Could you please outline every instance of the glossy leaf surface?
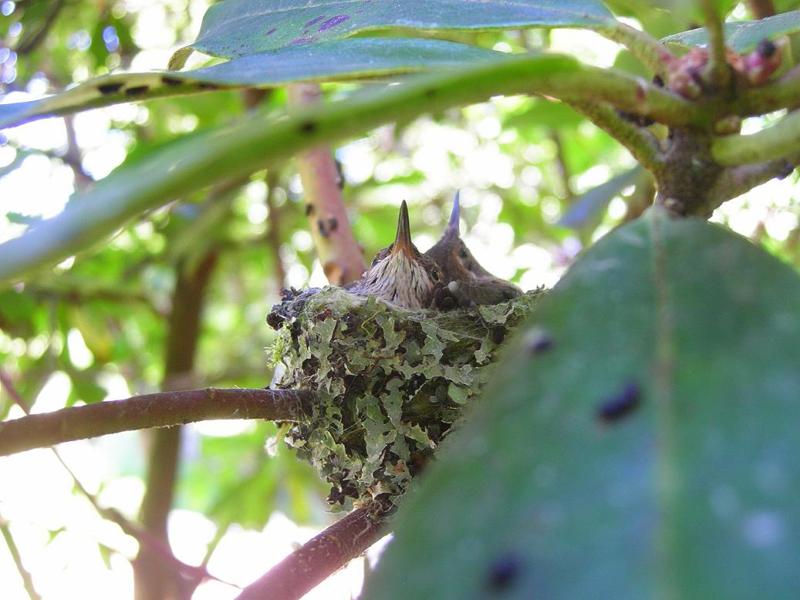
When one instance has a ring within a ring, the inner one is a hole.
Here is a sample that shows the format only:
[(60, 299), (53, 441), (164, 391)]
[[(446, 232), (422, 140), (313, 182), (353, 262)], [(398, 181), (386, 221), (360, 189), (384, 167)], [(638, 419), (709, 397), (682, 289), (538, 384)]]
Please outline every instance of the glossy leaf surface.
[(396, 521), (396, 537), (366, 591), (367, 598), (617, 598), (792, 598), (800, 582), (800, 560), (794, 550), (800, 541), (800, 510), (794, 486), (800, 475), (800, 444), (794, 430), (800, 408), (800, 280), (795, 271), (734, 233), (699, 220), (671, 220), (657, 211), (612, 233), (585, 254), (542, 302), (527, 331), (510, 350), (484, 400), (405, 504)]
[(607, 27), (615, 21), (601, 1), (588, 0), (321, 0), (311, 3), (301, 0), (281, 0), (273, 3), (260, 0), (227, 0), (213, 5), (205, 15), (200, 33), (193, 47), (209, 54), (228, 57), (244, 55), (289, 46), (300, 46), (353, 35), (359, 32), (392, 29), (434, 31), (468, 30), (472, 31), (537, 27)]
[(0, 105), (0, 128), (47, 116), (67, 114), (87, 109), (130, 101), (204, 92), (220, 88), (249, 87), (272, 87), (300, 81), (339, 81), (371, 78), (434, 70), (472, 62), (502, 57), (503, 54), (462, 44), (437, 40), (397, 39), (354, 39), (332, 41), (305, 47), (292, 47), (245, 56), (220, 64), (190, 71), (172, 71), (112, 74), (87, 81), (60, 94), (31, 102)]

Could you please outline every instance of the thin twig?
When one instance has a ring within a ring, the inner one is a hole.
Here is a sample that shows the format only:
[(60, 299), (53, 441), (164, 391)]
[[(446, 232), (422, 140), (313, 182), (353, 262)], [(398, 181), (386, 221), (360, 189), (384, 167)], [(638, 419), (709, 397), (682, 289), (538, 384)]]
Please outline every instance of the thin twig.
[(743, 165), (729, 168), (724, 171), (706, 195), (706, 203), (704, 207), (698, 207), (701, 215), (710, 215), (712, 211), (726, 201), (742, 194), (757, 186), (777, 177), (786, 177), (794, 170), (794, 166), (800, 162), (800, 153), (796, 153), (785, 159), (780, 159), (754, 164)]
[(731, 77), (731, 73), (727, 61), (723, 25), (723, 21), (714, 0), (702, 0), (701, 4), (705, 18), (706, 29), (708, 33), (709, 45), (710, 50), (707, 69), (710, 81), (715, 88), (719, 90), (727, 89)]
[(378, 503), (373, 503), (366, 507), (355, 510), (332, 525), (290, 555), (243, 591), (237, 600), (259, 600), (267, 598), (271, 600), (297, 600), (333, 573), (364, 552), (385, 534), (384, 523), (384, 515)]
[(243, 389), (207, 389), (155, 393), (132, 397), (125, 400), (110, 401), (84, 406), (67, 408), (48, 413), (32, 415), (0, 423), (0, 456), (71, 441), (126, 431), (158, 427), (166, 427), (193, 422), (216, 419), (264, 419), (278, 421), (300, 421), (306, 413), (306, 406), (314, 397), (313, 392), (287, 390)]
[(570, 103), (575, 109), (585, 115), (596, 125), (608, 133), (627, 148), (638, 162), (650, 172), (657, 173), (664, 168), (664, 157), (656, 137), (649, 131), (621, 117), (616, 110), (607, 105), (594, 103), (578, 102), (580, 103)]
[(32, 578), (30, 574), (23, 565), (20, 553), (14, 539), (6, 522), (0, 519), (0, 532), (4, 539), (20, 576), (23, 582), (24, 587), (31, 600), (40, 600), (41, 597), (36, 590)]

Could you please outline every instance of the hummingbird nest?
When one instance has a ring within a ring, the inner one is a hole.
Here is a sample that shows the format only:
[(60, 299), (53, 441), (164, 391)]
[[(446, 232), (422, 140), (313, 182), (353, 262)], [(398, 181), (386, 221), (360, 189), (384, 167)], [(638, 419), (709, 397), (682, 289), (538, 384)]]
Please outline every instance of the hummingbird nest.
[(464, 407), (480, 395), (504, 338), (531, 313), (542, 290), (535, 290), (499, 304), (474, 306), (445, 312), (431, 309), (408, 310), (369, 296), (361, 296), (333, 287), (320, 290), (288, 291), (281, 302), (272, 309), (267, 322), (279, 333), (271, 352), (274, 363), (285, 367), (274, 388), (314, 390), (318, 396), (306, 421), (291, 426), (284, 438), (302, 459), (308, 460), (331, 486), (328, 502), (335, 507), (348, 507), (374, 499), (395, 503), (464, 413)]

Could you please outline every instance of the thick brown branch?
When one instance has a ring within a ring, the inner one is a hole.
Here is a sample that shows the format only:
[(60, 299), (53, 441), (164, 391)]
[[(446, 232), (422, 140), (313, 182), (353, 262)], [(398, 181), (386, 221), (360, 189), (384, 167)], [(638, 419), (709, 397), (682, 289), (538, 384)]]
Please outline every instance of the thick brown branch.
[(237, 600), (260, 600), (266, 598), (273, 600), (297, 600), (333, 573), (364, 552), (387, 532), (383, 529), (384, 515), (378, 503), (372, 503), (366, 507), (355, 510), (331, 526), (298, 549), (244, 590)]
[(154, 393), (120, 400), (64, 409), (48, 413), (32, 415), (0, 423), (0, 456), (71, 441), (126, 431), (157, 427), (166, 427), (193, 422), (216, 419), (263, 419), (281, 421), (297, 421), (302, 419), (308, 402), (312, 401), (313, 393), (301, 391), (253, 389), (208, 389)]
[[(339, 170), (329, 146), (320, 145), (297, 155), (296, 159), (305, 194), (306, 212), (317, 252), (328, 281), (334, 285), (342, 285), (357, 280), (366, 269), (362, 252), (354, 237), (343, 201)], [(296, 107), (306, 107), (320, 102), (321, 92), (318, 84), (298, 83), (288, 87), (289, 102)]]

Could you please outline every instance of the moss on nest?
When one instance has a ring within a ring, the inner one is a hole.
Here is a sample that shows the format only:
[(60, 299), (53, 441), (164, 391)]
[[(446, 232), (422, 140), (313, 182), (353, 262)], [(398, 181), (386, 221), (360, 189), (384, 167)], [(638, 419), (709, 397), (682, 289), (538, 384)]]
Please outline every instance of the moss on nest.
[(371, 499), (394, 500), (400, 496), (462, 414), (464, 406), (479, 394), (489, 375), (488, 369), (508, 332), (530, 314), (542, 290), (531, 291), (506, 303), (445, 312), (401, 309), (372, 298), (358, 297), (338, 288), (288, 293), (269, 315), (268, 323), (280, 333), (272, 349), (272, 361), (284, 368), (274, 387), (286, 389), (311, 389), (320, 395), (307, 422), (291, 426), (285, 438), (301, 458), (309, 461), (332, 486), (328, 501), (335, 507), (348, 507)]

